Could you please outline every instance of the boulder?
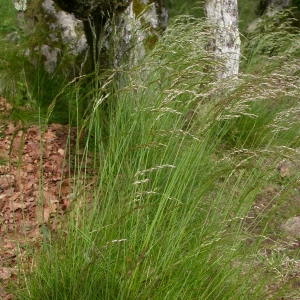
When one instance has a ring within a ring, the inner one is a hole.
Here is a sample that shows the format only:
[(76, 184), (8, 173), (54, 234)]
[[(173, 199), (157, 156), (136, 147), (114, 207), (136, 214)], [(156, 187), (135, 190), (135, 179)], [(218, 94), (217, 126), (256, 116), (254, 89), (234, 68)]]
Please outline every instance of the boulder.
[[(18, 23), (23, 36), (28, 37), (27, 41), (28, 47), (24, 52), (30, 61), (36, 61), (36, 57), (40, 55), (46, 72), (53, 73), (62, 59), (70, 64), (74, 63), (77, 60), (82, 60), (88, 48), (88, 46), (84, 30), (83, 22), (75, 17), (74, 15), (64, 11), (57, 6), (52, 0), (34, 0), (30, 1), (22, 0), (12, 0), (15, 8), (18, 12)], [(69, 65), (67, 68), (71, 68), (75, 66)]]

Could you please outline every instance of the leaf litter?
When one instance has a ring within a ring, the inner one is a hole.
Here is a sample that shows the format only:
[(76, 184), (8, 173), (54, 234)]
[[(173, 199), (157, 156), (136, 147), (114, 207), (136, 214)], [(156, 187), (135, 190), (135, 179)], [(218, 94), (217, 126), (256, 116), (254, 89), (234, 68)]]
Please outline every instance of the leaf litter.
[[(41, 227), (45, 226), (50, 230), (54, 230), (59, 226), (59, 222), (70, 204), (72, 192), (71, 183), (69, 179), (70, 166), (68, 164), (68, 149), (74, 149), (77, 129), (68, 125), (50, 124), (42, 131), (39, 126), (32, 126), (25, 128), (18, 124), (8, 121), (3, 122), (1, 118), (0, 129), (0, 216), (1, 223), (0, 238), (0, 299), (12, 299), (12, 295), (6, 293), (4, 287), (13, 280), (17, 282), (19, 269), (17, 264), (21, 262), (28, 271), (31, 267), (32, 262), (29, 251), (34, 247), (39, 247), (43, 232)], [(0, 97), (0, 114), (5, 117), (10, 108), (4, 98)]]

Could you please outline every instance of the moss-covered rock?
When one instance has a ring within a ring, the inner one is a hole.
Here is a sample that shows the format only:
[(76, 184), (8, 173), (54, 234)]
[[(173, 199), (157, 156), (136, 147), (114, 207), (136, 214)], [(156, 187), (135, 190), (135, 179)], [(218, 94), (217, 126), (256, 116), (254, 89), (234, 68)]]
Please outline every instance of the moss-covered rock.
[[(144, 55), (147, 50), (152, 48), (167, 24), (167, 11), (164, 6), (163, 0), (66, 0), (54, 0), (61, 8), (71, 13), (84, 21), (85, 31), (90, 49), (95, 49), (94, 45), (99, 46), (98, 40), (101, 40), (100, 47), (96, 51), (97, 60), (104, 62), (104, 66), (117, 67), (124, 62), (128, 63), (135, 62)], [(95, 52), (90, 56), (95, 57)]]
[(18, 12), (19, 25), (25, 38), (26, 51), (24, 51), (29, 60), (37, 65), (39, 57), (44, 66), (45, 70), (49, 73), (53, 73), (58, 65), (64, 60), (65, 70), (69, 70), (76, 67), (76, 60), (81, 61), (86, 52), (88, 47), (84, 31), (83, 22), (75, 18), (73, 14), (70, 14), (62, 10), (51, 0), (27, 0), (24, 11)]
[(135, 64), (150, 49), (154, 46), (167, 25), (167, 13), (162, 0), (56, 0), (16, 0), (26, 3), (26, 10), (20, 15), (23, 20), (19, 24), (27, 24), (25, 30), (29, 37), (30, 46), (26, 52), (28, 56), (38, 56), (36, 52), (40, 53), (46, 70), (50, 73), (54, 72), (64, 56), (66, 62), (73, 62), (84, 53), (89, 46), (90, 52), (87, 70), (92, 71), (95, 65), (94, 59), (101, 63), (101, 67), (118, 67), (124, 63)]

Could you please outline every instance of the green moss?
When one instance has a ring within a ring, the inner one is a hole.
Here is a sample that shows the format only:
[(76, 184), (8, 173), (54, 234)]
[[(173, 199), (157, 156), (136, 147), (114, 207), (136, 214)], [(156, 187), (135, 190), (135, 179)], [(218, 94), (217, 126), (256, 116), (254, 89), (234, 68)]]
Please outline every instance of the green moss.
[[(148, 28), (149, 25), (143, 16), (140, 19), (141, 24), (147, 28), (147, 32), (149, 32), (143, 42), (144, 48), (145, 46), (146, 51), (153, 49), (154, 46), (157, 42), (159, 38), (159, 34), (162, 29), (158, 29)], [(142, 3), (141, 0), (133, 0), (133, 11), (136, 16), (139, 16), (148, 9), (150, 4), (155, 2), (153, 0), (146, 4)], [(162, 14), (161, 13), (161, 6), (158, 7), (157, 8), (156, 6), (158, 15)], [(159, 30), (158, 31), (160, 32), (153, 32), (155, 31)]]
[[(139, 16), (148, 6), (149, 8), (149, 5), (156, 2), (156, 1), (153, 0), (146, 4), (142, 3), (141, 0), (135, 0), (131, 1), (133, 2), (133, 11), (136, 16)], [(157, 12), (159, 15), (161, 12), (161, 5), (159, 5)]]
[[(33, 48), (35, 46), (40, 45), (40, 42), (44, 43), (48, 36), (49, 32), (49, 28), (45, 19), (45, 14), (42, 7), (42, 1), (40, 0), (32, 0), (28, 2), (27, 10), (25, 12), (25, 19), (27, 23), (26, 26), (26, 33), (29, 35), (27, 41), (30, 45), (28, 45), (29, 48)], [(53, 24), (55, 21), (48, 16), (47, 22), (51, 22), (52, 20)]]
[(146, 50), (146, 51), (151, 50), (153, 49), (158, 40), (158, 36), (154, 34), (152, 34), (148, 36), (144, 39), (143, 44), (144, 42), (144, 46)]
[(0, 1), (0, 18), (1, 22), (0, 27), (0, 38), (5, 37), (5, 36), (13, 31), (17, 31), (17, 19), (16, 15), (17, 15), (16, 11), (11, 1), (9, 0), (4, 0)]
[(147, 4), (140, 3), (142, 2), (139, 0), (133, 0), (133, 11), (136, 16), (138, 16), (144, 11), (147, 6)]

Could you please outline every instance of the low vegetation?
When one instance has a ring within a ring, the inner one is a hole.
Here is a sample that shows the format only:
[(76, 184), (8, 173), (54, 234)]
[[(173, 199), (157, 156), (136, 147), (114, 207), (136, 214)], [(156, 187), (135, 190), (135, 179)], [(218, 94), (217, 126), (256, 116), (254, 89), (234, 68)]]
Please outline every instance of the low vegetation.
[[(210, 35), (210, 29), (204, 20), (186, 16), (174, 17), (163, 37), (152, 51), (136, 66), (98, 72), (87, 76), (80, 76), (67, 83), (41, 72), (32, 80), (30, 69), (24, 69), (19, 80), (8, 72), (13, 61), (4, 48), (0, 70), (0, 91), (13, 105), (10, 122), (21, 120), (23, 125), (39, 124), (41, 132), (46, 132), (46, 124), (61, 121), (76, 127), (77, 139), (66, 152), (65, 163), (69, 166), (68, 175), (71, 190), (68, 207), (62, 215), (54, 212), (40, 227), (40, 238), (19, 257), (17, 278), (6, 283), (6, 290), (16, 299), (221, 299), (297, 299), (300, 279), (299, 238), (285, 235), (281, 225), (290, 217), (299, 214), (299, 125), (300, 63), (298, 54), (299, 30), (291, 27), (288, 17), (280, 14), (264, 21), (244, 40), (241, 73), (238, 77), (216, 82), (215, 75), (220, 65), (206, 49), (205, 45)], [(276, 32), (265, 28), (281, 21)], [(61, 119), (60, 112), (64, 103), (69, 109)], [(38, 183), (43, 196), (43, 180), (40, 176)], [(48, 201), (41, 196), (43, 206)], [(44, 160), (41, 150), (39, 163)], [(54, 219), (57, 226), (49, 226)]]

